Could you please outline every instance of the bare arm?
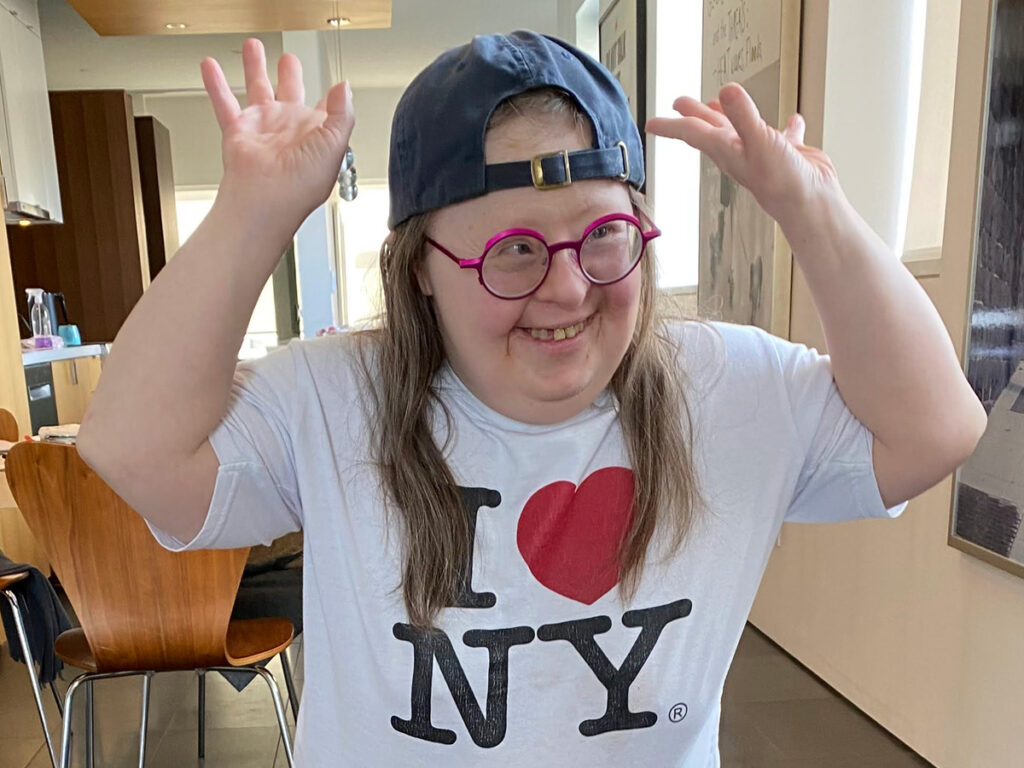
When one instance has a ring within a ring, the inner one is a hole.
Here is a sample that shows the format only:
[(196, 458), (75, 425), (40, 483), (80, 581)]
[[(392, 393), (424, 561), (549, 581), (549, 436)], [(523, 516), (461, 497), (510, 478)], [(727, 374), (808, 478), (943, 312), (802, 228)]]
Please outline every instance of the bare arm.
[(836, 384), (851, 411), (875, 435), (874, 468), (883, 501), (889, 505), (911, 498), (937, 483), (970, 455), (985, 428), (986, 415), (963, 373), (942, 320), (920, 285), (845, 199), (831, 162), (820, 149), (803, 145), (804, 121), (795, 114), (781, 133), (766, 124), (749, 96), (739, 85), (731, 84), (722, 89), (720, 99), (706, 104), (684, 96), (674, 103), (682, 118), (654, 118), (647, 128), (660, 135), (678, 138), (707, 153), (718, 166), (750, 190), (763, 208), (779, 222), (808, 281), (826, 336)]
[(345, 84), (334, 86), (318, 109), (304, 107), (300, 64), (294, 56), (281, 57), (276, 100), (267, 75), (262, 44), (250, 39), (243, 48), (248, 106), (241, 111), (216, 61), (203, 61), (204, 81), (223, 133), (224, 177), (211, 212), (144, 294), (118, 333), (96, 392), (84, 417), (77, 444), (81, 456), (127, 501), (152, 523), (182, 540), (189, 540), (203, 527), (219, 465), (208, 438), (225, 414), (239, 347), (260, 293), (301, 221), (326, 198), (337, 175), (353, 124), (350, 92)]

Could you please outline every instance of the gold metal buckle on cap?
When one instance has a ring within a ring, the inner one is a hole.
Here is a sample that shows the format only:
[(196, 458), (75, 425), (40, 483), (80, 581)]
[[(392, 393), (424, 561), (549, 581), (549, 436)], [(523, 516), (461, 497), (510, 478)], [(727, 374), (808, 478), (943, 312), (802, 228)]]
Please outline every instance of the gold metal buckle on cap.
[(616, 178), (624, 181), (628, 180), (630, 175), (630, 170), (628, 153), (628, 149), (623, 141), (619, 141), (617, 144), (622, 154), (624, 168), (624, 172)]
[[(572, 183), (569, 160), (569, 155), (567, 150), (538, 155), (532, 158), (530, 162), (532, 182), (534, 187), (539, 190), (553, 189), (567, 186)], [(565, 181), (550, 183), (545, 182), (542, 164), (544, 160), (554, 157), (561, 157), (563, 161), (565, 172)]]

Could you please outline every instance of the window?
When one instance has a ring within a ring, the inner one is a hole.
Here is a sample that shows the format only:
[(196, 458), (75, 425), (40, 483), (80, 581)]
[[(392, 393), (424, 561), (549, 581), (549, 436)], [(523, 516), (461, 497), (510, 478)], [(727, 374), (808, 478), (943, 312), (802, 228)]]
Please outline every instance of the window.
[[(698, 281), (700, 154), (681, 141), (648, 135), (648, 151), (653, 153), (653, 172), (648, 191), (654, 203), (654, 219), (664, 234), (655, 242), (659, 258), (659, 288), (695, 288)], [(656, 65), (654, 69), (655, 101), (649, 112), (653, 115), (672, 115), (671, 105), (678, 96), (686, 94), (700, 99), (703, 3), (693, 0), (657, 0), (655, 41)]]
[[(272, 280), (268, 280), (261, 293), (250, 320), (249, 325), (239, 352), (239, 359), (249, 359), (264, 356), (269, 349), (278, 345), (278, 338)], [(210, 211), (217, 193), (216, 188), (176, 190), (175, 195), (179, 237), (179, 242), (184, 243), (192, 234)]]
[(364, 324), (372, 320), (383, 311), (381, 280), (379, 265), (379, 250), (388, 233), (389, 196), (386, 184), (361, 182), (357, 198), (350, 202), (341, 201), (337, 203), (341, 248), (339, 275), (339, 320), (344, 325), (351, 326)]

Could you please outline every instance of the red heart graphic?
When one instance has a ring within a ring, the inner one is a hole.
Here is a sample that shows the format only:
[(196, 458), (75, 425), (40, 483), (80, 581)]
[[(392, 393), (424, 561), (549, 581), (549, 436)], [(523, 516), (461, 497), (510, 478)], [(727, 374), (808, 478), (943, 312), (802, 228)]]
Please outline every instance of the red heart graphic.
[(548, 589), (589, 606), (618, 583), (617, 547), (631, 523), (634, 482), (632, 470), (621, 467), (609, 467), (594, 471), (577, 488), (572, 482), (560, 481), (544, 486), (533, 494), (524, 506), (517, 528), (517, 544), (520, 552), (535, 578)]

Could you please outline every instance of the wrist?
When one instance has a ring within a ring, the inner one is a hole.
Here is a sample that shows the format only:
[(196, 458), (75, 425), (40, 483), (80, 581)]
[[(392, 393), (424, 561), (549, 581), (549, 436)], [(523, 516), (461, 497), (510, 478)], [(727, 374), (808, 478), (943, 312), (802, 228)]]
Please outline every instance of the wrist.
[(804, 252), (822, 253), (835, 250), (834, 244), (844, 239), (859, 218), (841, 190), (835, 189), (804, 198), (781, 213), (776, 219), (796, 258)]
[(225, 177), (220, 185), (209, 216), (226, 230), (237, 232), (240, 239), (266, 243), (284, 247), (292, 239), (309, 212), (297, 210), (294, 205), (289, 205), (273, 195), (253, 193), (254, 183), (239, 183)]

